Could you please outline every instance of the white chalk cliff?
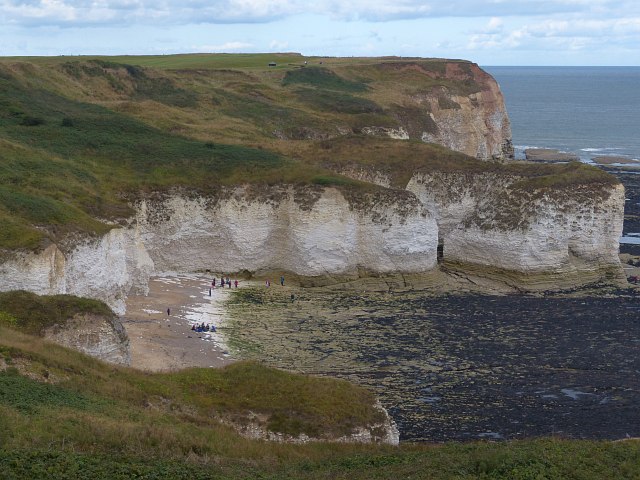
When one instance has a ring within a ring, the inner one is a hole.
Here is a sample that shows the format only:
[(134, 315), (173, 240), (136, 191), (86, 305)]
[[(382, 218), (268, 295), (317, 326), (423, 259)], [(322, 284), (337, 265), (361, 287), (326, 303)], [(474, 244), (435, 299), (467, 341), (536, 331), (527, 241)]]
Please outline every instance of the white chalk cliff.
[[(624, 191), (621, 185), (576, 188), (572, 192), (516, 190), (517, 177), (494, 174), (429, 173), (413, 175), (405, 190), (381, 189), (374, 193), (344, 194), (336, 188), (298, 189), (283, 186), (271, 187), (267, 194), (253, 195), (251, 189), (237, 188), (216, 199), (176, 194), (138, 200), (128, 228), (115, 228), (100, 239), (85, 241), (66, 254), (54, 245), (39, 253), (20, 253), (0, 265), (0, 285), (3, 290), (24, 289), (43, 294), (65, 293), (105, 300), (117, 313), (124, 313), (126, 295), (133, 289), (144, 290), (153, 271), (189, 271), (206, 270), (232, 272), (286, 271), (302, 276), (372, 273), (420, 273), (436, 269), (438, 244), (442, 245), (445, 264), (491, 268), (525, 275), (546, 274), (570, 274), (576, 283), (583, 274), (588, 281), (620, 268), (617, 254), (623, 219)], [(369, 172), (366, 179), (388, 184), (384, 175)]]
[(527, 274), (538, 273), (552, 273), (586, 275), (591, 279), (593, 273), (603, 269), (619, 269), (619, 239), (622, 233), (624, 206), (624, 189), (622, 185), (598, 186), (580, 185), (569, 191), (543, 189), (528, 191), (517, 188), (518, 177), (490, 174), (474, 175), (471, 181), (467, 174), (416, 174), (407, 185), (407, 189), (415, 194), (438, 223), (440, 243), (443, 247), (444, 259), (450, 263), (479, 265)]

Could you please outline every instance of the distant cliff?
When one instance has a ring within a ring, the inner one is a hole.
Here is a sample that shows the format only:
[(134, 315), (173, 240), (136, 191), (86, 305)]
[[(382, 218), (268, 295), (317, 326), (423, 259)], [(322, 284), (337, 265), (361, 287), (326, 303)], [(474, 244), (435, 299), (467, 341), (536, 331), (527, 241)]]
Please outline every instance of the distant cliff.
[[(382, 63), (378, 68), (385, 72), (384, 84), (403, 93), (393, 111), (400, 124), (399, 128), (385, 128), (373, 125), (362, 129), (367, 134), (385, 134), (393, 138), (417, 139), (442, 145), (450, 149), (481, 159), (513, 159), (510, 124), (501, 91), (493, 78), (474, 64), (459, 62), (449, 62), (435, 69), (433, 64), (417, 62)], [(411, 77), (410, 83), (402, 84), (402, 77)], [(398, 85), (391, 85), (395, 80)]]

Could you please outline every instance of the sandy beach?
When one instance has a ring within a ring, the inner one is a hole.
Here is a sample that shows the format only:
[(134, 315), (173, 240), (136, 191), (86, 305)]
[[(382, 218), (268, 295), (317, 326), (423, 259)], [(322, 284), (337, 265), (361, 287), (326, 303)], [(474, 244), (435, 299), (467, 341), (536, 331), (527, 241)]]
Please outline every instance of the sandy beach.
[[(130, 295), (127, 299), (127, 313), (122, 319), (130, 339), (132, 367), (150, 371), (164, 371), (192, 367), (220, 367), (233, 362), (223, 339), (225, 324), (223, 305), (230, 292), (228, 288), (216, 287), (209, 293), (212, 278), (204, 275), (190, 274), (164, 273), (150, 278), (148, 295)], [(198, 333), (190, 329), (194, 323), (214, 324), (217, 332)]]

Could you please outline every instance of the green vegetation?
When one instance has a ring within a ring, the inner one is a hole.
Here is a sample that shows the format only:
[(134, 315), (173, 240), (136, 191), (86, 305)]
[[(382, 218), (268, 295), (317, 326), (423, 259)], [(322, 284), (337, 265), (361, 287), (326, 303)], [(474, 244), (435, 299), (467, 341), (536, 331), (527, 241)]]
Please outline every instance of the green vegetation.
[(196, 53), (194, 54), (184, 54), (155, 56), (132, 56), (128, 55), (116, 56), (78, 56), (38, 57), (8, 57), (0, 58), (0, 62), (26, 61), (41, 65), (57, 65), (71, 61), (104, 61), (113, 63), (133, 65), (144, 67), (162, 69), (225, 69), (232, 68), (253, 69), (265, 69), (271, 61), (275, 61), (278, 65), (285, 66), (292, 64), (301, 64), (306, 60), (315, 61), (314, 57), (307, 57), (294, 53), (244, 54), (216, 54)]
[(619, 183), (615, 177), (596, 167), (577, 162), (562, 165), (516, 162), (504, 164), (495, 162), (482, 162), (460, 153), (452, 151), (439, 145), (412, 141), (397, 141), (382, 138), (376, 139), (353, 136), (321, 142), (314, 154), (316, 162), (329, 169), (336, 170), (351, 166), (365, 166), (388, 175), (395, 187), (404, 188), (413, 174), (423, 172), (463, 173), (468, 174), (492, 173), (498, 175), (523, 177), (514, 184), (513, 188), (529, 191), (546, 189), (566, 191), (579, 185), (588, 186), (613, 185)]
[(279, 444), (244, 439), (218, 420), (247, 422), (253, 412), (277, 432), (344, 432), (356, 425), (377, 418), (368, 393), (344, 382), (292, 375), (249, 363), (239, 363), (221, 370), (193, 369), (178, 373), (148, 374), (104, 363), (0, 325), (0, 406), (0, 477), (14, 479), (49, 478), (163, 478), (242, 479), (246, 478), (355, 479), (387, 478), (474, 479), (598, 479), (602, 478), (635, 479), (640, 471), (640, 442), (595, 442), (546, 439), (499, 443), (482, 442), (465, 444), (381, 446), (319, 443), (304, 445)]
[(12, 368), (0, 374), (0, 405), (12, 408), (23, 414), (33, 414), (46, 411), (51, 408), (63, 408), (77, 410), (87, 410), (92, 406), (91, 401), (80, 393), (55, 385), (39, 382), (18, 374), (17, 369)]
[[(295, 479), (378, 479), (403, 478), (440, 480), (445, 479), (527, 480), (532, 479), (546, 479), (563, 480), (637, 479), (638, 445), (589, 442), (568, 442), (560, 440), (518, 442), (510, 445), (478, 444), (463, 446), (450, 444), (436, 447), (409, 447), (398, 450), (344, 447), (341, 453), (324, 446), (300, 447), (302, 453), (288, 460), (279, 458), (252, 461), (240, 458), (218, 457), (215, 462), (196, 459), (185, 461), (142, 456), (95, 454), (58, 450), (0, 451), (0, 470), (7, 473), (11, 479), (56, 478), (93, 479), (153, 479), (160, 478), (183, 479), (244, 479), (255, 478), (277, 480), (286, 478)], [(274, 446), (270, 454), (287, 454), (285, 449)]]
[(307, 67), (299, 69), (287, 71), (282, 82), (283, 85), (303, 84), (313, 86), (321, 89), (332, 90), (355, 93), (363, 92), (367, 90), (366, 84), (362, 82), (357, 82), (346, 80), (327, 68), (317, 67)]
[(535, 164), (528, 164), (522, 169), (527, 177), (514, 185), (514, 187), (527, 190), (558, 189), (564, 189), (578, 186), (579, 185), (602, 184), (612, 185), (618, 182), (615, 177), (594, 166), (584, 164), (580, 162), (574, 161), (563, 165)]
[(102, 301), (68, 295), (39, 296), (33, 293), (25, 291), (0, 292), (0, 325), (17, 328), (26, 333), (37, 335), (41, 335), (46, 328), (53, 325), (63, 323), (77, 314), (85, 313), (108, 316), (114, 315), (110, 308)]
[[(441, 108), (459, 108), (448, 94), (467, 94), (480, 91), (470, 62), (429, 59), (315, 58), (292, 54), (260, 54), (218, 55), (196, 54), (167, 56), (0, 58), (0, 223), (0, 250), (40, 249), (71, 236), (95, 236), (104, 234), (118, 221), (131, 215), (131, 201), (148, 193), (187, 190), (222, 198), (227, 186), (254, 184), (257, 192), (272, 184), (331, 185), (353, 192), (370, 191), (378, 187), (345, 179), (334, 172), (349, 164), (375, 167), (391, 176), (395, 187), (404, 187), (413, 171), (501, 172), (524, 177), (517, 187), (527, 190), (539, 188), (562, 190), (585, 182), (594, 186), (613, 182), (611, 178), (585, 166), (572, 166), (568, 171), (554, 166), (498, 165), (483, 163), (435, 145), (343, 135), (370, 127), (398, 128), (403, 125), (414, 139), (437, 129), (432, 119), (410, 99), (417, 95), (435, 95)], [(278, 67), (266, 66), (273, 61)]]
[(145, 70), (137, 66), (101, 60), (93, 60), (86, 63), (72, 62), (62, 64), (62, 69), (72, 77), (78, 80), (88, 77), (104, 79), (116, 92), (129, 93), (134, 100), (153, 100), (170, 106), (183, 107), (195, 107), (197, 102), (197, 95), (193, 92), (177, 87), (171, 79), (163, 77), (150, 77)]
[[(131, 213), (123, 197), (131, 198), (141, 191), (162, 190), (181, 186), (196, 190), (217, 191), (221, 186), (248, 183), (308, 182), (318, 172), (298, 167), (290, 160), (270, 151), (209, 141), (205, 142), (169, 134), (131, 117), (100, 106), (72, 100), (53, 92), (23, 84), (6, 69), (0, 77), (0, 219), (7, 226), (0, 232), (0, 248), (39, 248), (48, 239), (55, 240), (70, 232), (79, 231), (88, 234), (101, 234), (111, 228), (94, 218), (118, 219)], [(95, 63), (73, 68), (96, 75), (105, 65)], [(127, 68), (127, 72), (137, 80), (149, 78), (137, 68)]]
[(301, 102), (317, 110), (349, 114), (378, 113), (382, 113), (382, 108), (373, 101), (363, 98), (344, 93), (314, 90), (310, 89), (298, 89), (296, 93)]

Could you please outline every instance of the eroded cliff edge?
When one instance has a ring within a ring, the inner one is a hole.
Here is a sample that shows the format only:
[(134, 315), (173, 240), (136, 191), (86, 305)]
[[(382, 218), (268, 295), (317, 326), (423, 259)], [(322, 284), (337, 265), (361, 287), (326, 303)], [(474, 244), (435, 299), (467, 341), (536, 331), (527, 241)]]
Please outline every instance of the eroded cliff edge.
[(489, 165), (472, 173), (468, 168), (417, 168), (407, 180), (371, 165), (357, 164), (352, 158), (340, 167), (344, 174), (387, 186), (363, 189), (315, 186), (246, 186), (220, 190), (218, 196), (205, 197), (182, 191), (143, 196), (132, 204), (136, 214), (128, 220), (128, 226), (115, 228), (103, 237), (82, 243), (66, 254), (54, 244), (39, 253), (21, 253), (0, 265), (0, 279), (4, 289), (25, 289), (42, 293), (68, 293), (105, 300), (117, 312), (124, 313), (124, 300), (131, 289), (144, 290), (153, 271), (288, 272), (304, 277), (401, 273), (426, 273), (442, 267), (492, 276), (525, 290), (566, 288), (600, 280), (616, 281), (622, 274), (617, 252), (623, 219), (624, 189), (617, 181), (584, 165), (559, 167), (522, 166), (507, 168)]

